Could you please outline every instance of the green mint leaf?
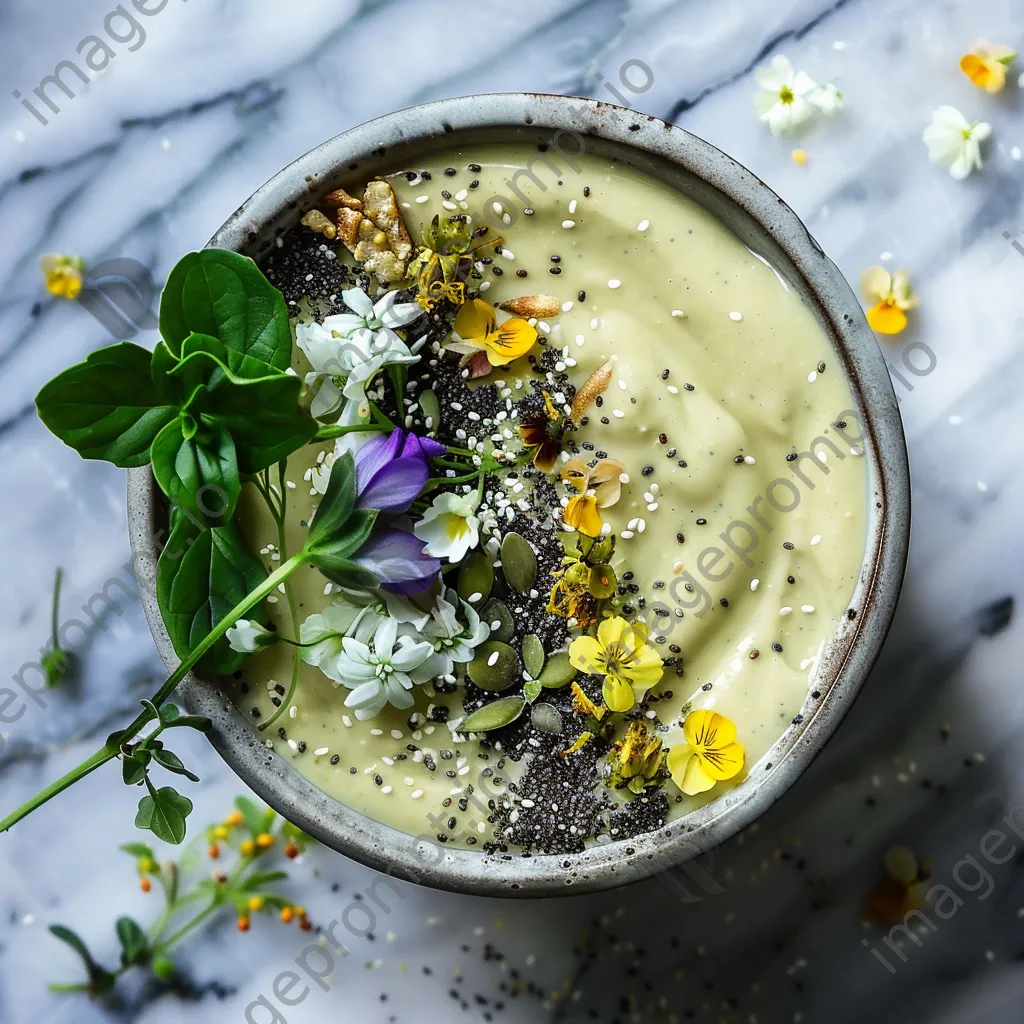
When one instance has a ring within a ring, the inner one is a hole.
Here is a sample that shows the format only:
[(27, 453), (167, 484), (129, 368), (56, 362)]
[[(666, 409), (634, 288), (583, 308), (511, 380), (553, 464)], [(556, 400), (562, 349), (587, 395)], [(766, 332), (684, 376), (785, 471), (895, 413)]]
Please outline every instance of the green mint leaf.
[(236, 372), (241, 372), (246, 355), (281, 371), (291, 365), (292, 339), (286, 303), (280, 292), (272, 286), (252, 260), (227, 250), (207, 249), (184, 256), (170, 273), (162, 294), (160, 306), (160, 331), (173, 354), (179, 354), (186, 338), (194, 332), (217, 338), (228, 351), (228, 365)]
[(176, 845), (183, 841), (186, 833), (186, 819), (192, 810), (192, 801), (178, 793), (171, 787), (166, 787), (156, 790), (151, 787), (151, 793), (140, 800), (135, 823), (138, 828), (151, 830), (155, 836), (165, 842)]
[[(234, 524), (201, 530), (185, 515), (177, 519), (158, 562), (156, 591), (160, 610), (176, 653), (183, 658), (203, 640), (213, 627), (266, 578), (266, 572), (260, 560), (251, 554)], [(215, 671), (225, 675), (237, 671), (246, 655), (232, 650), (223, 636), (213, 648), (211, 662)], [(249, 613), (255, 616), (261, 614), (259, 605)]]
[(179, 417), (163, 428), (153, 442), (151, 450), (152, 469), (158, 484), (171, 501), (209, 523), (228, 522), (233, 515), (241, 488), (234, 441), (226, 429), (215, 424), (188, 438), (184, 430), (186, 419)]
[(137, 922), (126, 916), (122, 916), (116, 921), (115, 929), (122, 948), (121, 957), (122, 966), (127, 967), (146, 962), (150, 955), (150, 951), (146, 935)]
[(105, 460), (124, 468), (141, 466), (149, 461), (151, 444), (162, 428), (177, 417), (178, 410), (154, 384), (151, 374), (151, 354), (145, 349), (127, 341), (95, 351), (83, 362), (70, 367), (45, 385), (37, 395), (36, 404), (40, 418), (50, 431), (85, 458)]
[(186, 768), (178, 756), (169, 750), (163, 749), (154, 752), (152, 759), (169, 771), (187, 778), (191, 781), (197, 783), (200, 781), (199, 777)]

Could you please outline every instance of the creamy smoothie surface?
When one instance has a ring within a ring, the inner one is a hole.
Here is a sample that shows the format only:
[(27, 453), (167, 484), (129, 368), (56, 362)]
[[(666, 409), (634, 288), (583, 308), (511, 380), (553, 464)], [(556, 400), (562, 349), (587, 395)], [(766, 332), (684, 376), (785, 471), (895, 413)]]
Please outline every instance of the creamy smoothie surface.
[[(623, 163), (588, 155), (566, 158), (522, 144), (456, 149), (388, 177), (415, 253), (435, 215), (442, 226), (455, 217), (473, 249), (462, 262), (463, 291), (438, 270), (437, 304), (397, 331), (421, 361), (404, 366), (400, 382), (411, 404), (397, 426), (469, 452), (505, 452), (503, 467), (451, 488), (479, 506), (480, 545), (442, 568), (442, 586), (410, 603), (426, 609), (439, 593), (471, 607), (482, 624), (474, 659), (408, 691), (415, 702), (360, 719), (344, 701), (359, 682), (340, 684), (303, 659), (293, 704), (262, 736), (306, 777), (344, 804), (402, 831), (480, 850), (560, 852), (652, 830), (741, 782), (815, 696), (820, 655), (849, 607), (863, 558), (868, 494), (866, 465), (850, 386), (826, 335), (790, 283), (697, 203)], [(341, 293), (361, 284), (376, 302), (385, 287), (319, 220), (309, 217), (284, 236), (264, 270), (290, 301), (299, 332), (347, 310)], [(323, 479), (336, 454), (334, 441), (312, 446), (288, 462), (286, 548), (297, 550), (322, 498)], [(291, 683), (296, 649), (280, 643), (249, 661), (237, 694), (255, 724), (278, 706)], [(294, 621), (283, 591), (267, 609), (280, 635), (297, 638), (298, 625), (346, 595), (310, 567), (293, 576)], [(281, 557), (277, 528), (251, 486), (242, 505), (250, 544), (272, 568)], [(391, 419), (395, 415), (394, 382), (387, 368), (369, 382), (366, 399)], [(537, 336), (528, 351), (503, 364), (492, 359), (503, 324), (512, 349), (524, 340), (526, 323)], [(391, 283), (405, 303), (419, 298), (411, 277)], [(533, 555), (503, 541), (510, 532), (525, 540)], [(312, 366), (299, 351), (293, 369), (305, 377)], [(441, 459), (430, 473), (459, 480)], [(487, 708), (481, 732), (463, 726)], [(342, 225), (341, 208), (324, 208), (323, 216)], [(503, 678), (509, 647), (515, 664)]]

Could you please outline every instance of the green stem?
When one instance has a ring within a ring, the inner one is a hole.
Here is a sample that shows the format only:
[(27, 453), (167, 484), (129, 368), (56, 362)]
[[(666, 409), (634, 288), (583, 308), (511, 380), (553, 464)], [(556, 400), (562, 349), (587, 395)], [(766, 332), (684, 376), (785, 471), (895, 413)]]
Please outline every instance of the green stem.
[(62, 569), (58, 567), (56, 571), (52, 600), (51, 614), (52, 640), (54, 652), (59, 649), (59, 611), (60, 593), (62, 582), (63, 573)]
[[(235, 622), (272, 592), (284, 580), (307, 561), (308, 555), (303, 551), (289, 559), (233, 608), (189, 654), (166, 680), (150, 701), (159, 708), (190, 670)], [(0, 833), (5, 832), (29, 814), (107, 762), (117, 758), (121, 739), (133, 737), (151, 718), (150, 711), (143, 711), (127, 728), (118, 734), (118, 742), (105, 745), (80, 764), (32, 797), (0, 822)]]
[(320, 427), (310, 443), (329, 440), (352, 433), (375, 431), (380, 432), (382, 428), (380, 424), (371, 422), (364, 424), (357, 424), (346, 426), (336, 425), (325, 425)]
[(482, 478), (483, 474), (481, 469), (465, 475), (450, 478), (446, 477), (437, 477), (428, 479), (425, 485), (425, 490), (435, 487), (445, 485), (452, 485), (470, 482)]
[(201, 923), (223, 904), (215, 901), (208, 905), (197, 915), (163, 941), (153, 947), (153, 952), (158, 953), (165, 952)]

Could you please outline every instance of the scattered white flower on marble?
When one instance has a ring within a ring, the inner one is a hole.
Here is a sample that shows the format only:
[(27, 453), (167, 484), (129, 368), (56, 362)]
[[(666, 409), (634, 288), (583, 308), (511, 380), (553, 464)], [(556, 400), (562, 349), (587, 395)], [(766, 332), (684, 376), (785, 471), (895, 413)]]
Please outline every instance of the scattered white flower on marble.
[(965, 179), (973, 170), (982, 168), (980, 144), (992, 134), (991, 125), (985, 122), (969, 122), (959, 110), (944, 104), (934, 111), (931, 124), (924, 130), (922, 138), (928, 148), (930, 162), (949, 168), (950, 176), (957, 180)]
[(242, 653), (252, 653), (269, 646), (277, 642), (277, 637), (258, 623), (245, 619), (238, 619), (235, 624), (226, 631), (225, 635), (232, 650)]
[(416, 303), (396, 303), (394, 290), (387, 292), (375, 303), (359, 287), (342, 291), (342, 299), (352, 312), (327, 317), (322, 324), (312, 321), (300, 321), (296, 326), (296, 341), (314, 369), (306, 377), (307, 386), (320, 381), (320, 386), (311, 408), (312, 415), (319, 418), (337, 411), (345, 398), (355, 405), (360, 415), (365, 415), (368, 410), (365, 388), (369, 381), (386, 365), (416, 363), (419, 344), (409, 347), (395, 331), (422, 317), (424, 310)]
[(796, 70), (786, 57), (777, 54), (768, 67), (759, 69), (755, 73), (755, 78), (762, 91), (755, 94), (755, 102), (761, 121), (767, 123), (773, 134), (780, 135), (795, 129), (809, 120), (817, 109), (827, 114), (832, 114), (843, 107), (842, 93), (832, 84), (821, 87), (805, 72)]
[(437, 495), (413, 529), (414, 535), (420, 540), (425, 542), (424, 553), (437, 558), (446, 558), (455, 563), (460, 562), (479, 541), (479, 520), (475, 514), (479, 504), (476, 491), (466, 495), (444, 492)]

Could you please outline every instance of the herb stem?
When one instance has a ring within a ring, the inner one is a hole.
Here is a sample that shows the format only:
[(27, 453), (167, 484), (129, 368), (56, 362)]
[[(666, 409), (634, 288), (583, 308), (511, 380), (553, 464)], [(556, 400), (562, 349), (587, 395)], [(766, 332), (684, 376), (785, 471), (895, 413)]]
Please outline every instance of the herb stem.
[(63, 572), (62, 568), (58, 567), (56, 571), (52, 597), (51, 616), (52, 644), (55, 651), (59, 649), (59, 613), (60, 593), (62, 584)]
[[(282, 582), (307, 561), (308, 555), (303, 551), (290, 558), (231, 610), (184, 659), (151, 699), (153, 705), (160, 707), (190, 670), (237, 620), (266, 597)], [(115, 734), (108, 743), (81, 763), (28, 800), (0, 822), (0, 833), (5, 832), (35, 810), (107, 762), (118, 757), (121, 743), (135, 735), (139, 729), (152, 719), (151, 713), (147, 708), (124, 731)]]
[(153, 953), (165, 952), (196, 927), (222, 905), (217, 901), (213, 901), (189, 921), (167, 938), (153, 947)]
[(329, 440), (352, 433), (375, 431), (379, 432), (383, 429), (379, 423), (371, 422), (346, 426), (336, 425), (325, 425), (320, 427), (310, 443)]

